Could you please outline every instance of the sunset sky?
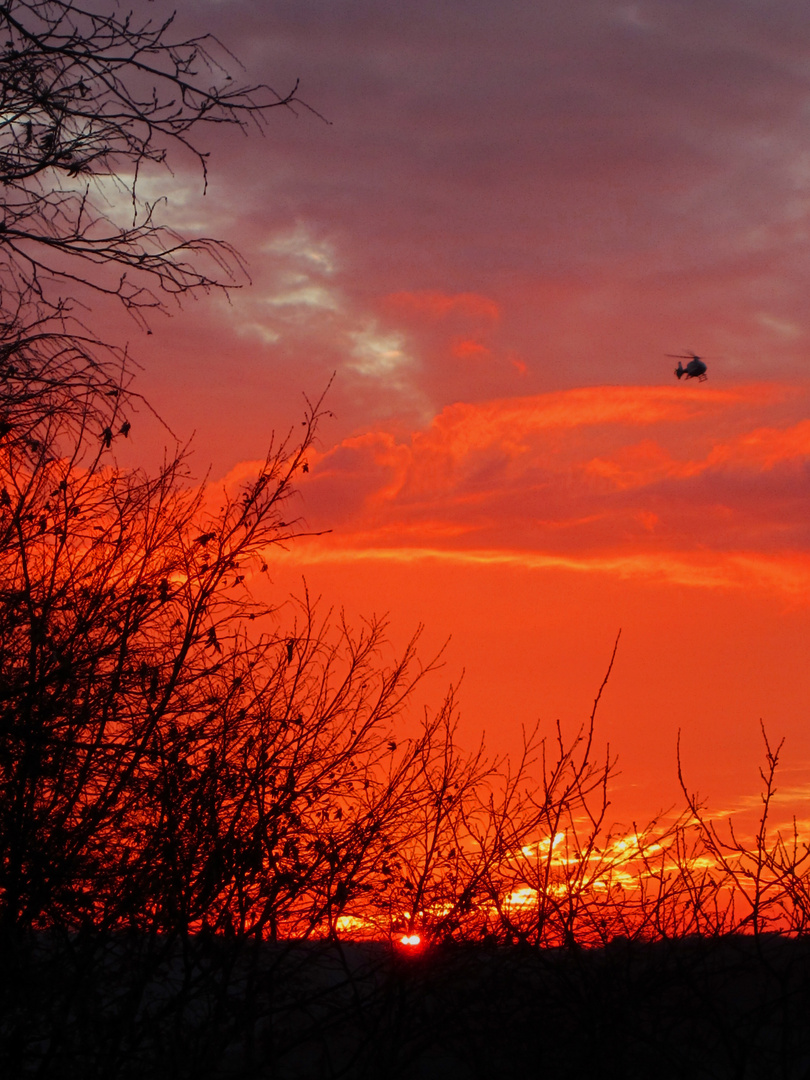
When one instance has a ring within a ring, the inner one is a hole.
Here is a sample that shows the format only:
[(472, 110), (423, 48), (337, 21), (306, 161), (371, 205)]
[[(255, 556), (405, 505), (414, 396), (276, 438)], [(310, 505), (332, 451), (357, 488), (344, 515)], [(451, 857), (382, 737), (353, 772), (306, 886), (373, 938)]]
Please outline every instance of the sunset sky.
[[(325, 603), (352, 614), (389, 612), (396, 644), (423, 622), (426, 655), (451, 638), (434, 698), (461, 675), (461, 737), (473, 744), (484, 728), (491, 750), (515, 751), (522, 725), (586, 719), (621, 627), (616, 665), (601, 706), (601, 735), (619, 755), (622, 772), (613, 790), (617, 818), (640, 818), (677, 801), (675, 746), (680, 728), (686, 778), (719, 810), (746, 807), (757, 792), (761, 718), (773, 739), (786, 738), (778, 813), (810, 821), (810, 413), (808, 272), (810, 261), (810, 17), (805, 0), (651, 0), (638, 3), (538, 0), (182, 0), (177, 35), (212, 30), (245, 65), (244, 78), (287, 92), (300, 76), (300, 96), (329, 123), (302, 108), (272, 113), (263, 138), (211, 127), (197, 141), (211, 153), (209, 190), (203, 199), (199, 172), (181, 159), (148, 193), (169, 195), (163, 218), (182, 231), (226, 238), (244, 254), (253, 285), (224, 297), (208, 296), (153, 324), (151, 337), (126, 322), (122, 330), (143, 369), (138, 386), (180, 437), (194, 436), (194, 471), (215, 480), (241, 474), (300, 419), (304, 393), (317, 399), (331, 381), (324, 420), (297, 507), (307, 530), (332, 532), (297, 544), (270, 569), (279, 595), (297, 588), (302, 576)], [(133, 422), (131, 453), (156, 458), (165, 435), (145, 411)], [(705, 354), (710, 379), (678, 382), (666, 353)], [(172, 8), (158, 0), (142, 7), (159, 18)]]

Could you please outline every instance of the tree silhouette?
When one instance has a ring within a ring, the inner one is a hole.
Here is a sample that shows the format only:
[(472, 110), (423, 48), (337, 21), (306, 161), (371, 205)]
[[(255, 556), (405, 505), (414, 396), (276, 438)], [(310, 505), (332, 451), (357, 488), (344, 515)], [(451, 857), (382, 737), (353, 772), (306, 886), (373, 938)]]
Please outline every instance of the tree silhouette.
[[(289, 942), (338, 938), (342, 924), (371, 935), (422, 922), (435, 935), (451, 933), (471, 911), (508, 819), (512, 837), (523, 801), (521, 773), (504, 781), (501, 764), (457, 750), (453, 696), (405, 732), (402, 719), (415, 686), (438, 665), (418, 661), (415, 639), (398, 658), (386, 653), (384, 621), (372, 620), (354, 630), (304, 597), (295, 613), (255, 601), (250, 582), (298, 531), (291, 501), (323, 408), (307, 402), (299, 435), (275, 442), (253, 480), (234, 491), (191, 485), (184, 456), (176, 450), (156, 474), (116, 465), (115, 443), (129, 435), (134, 391), (128, 357), (84, 325), (95, 298), (113, 298), (138, 319), (189, 292), (231, 285), (244, 271), (236, 252), (221, 240), (183, 238), (159, 222), (156, 204), (140, 199), (141, 181), (175, 149), (193, 154), (205, 179), (206, 159), (191, 139), (202, 123), (261, 124), (269, 110), (298, 100), (260, 87), (233, 87), (225, 51), (210, 37), (171, 42), (171, 24), (101, 13), (61, 0), (0, 5), (3, 53), (0, 158), (4, 214), (0, 234), (0, 878), (1, 1048), (11, 1072), (63, 1076), (153, 1075), (159, 1059), (176, 1075), (194, 1074), (255, 1021), (256, 1001), (270, 1018), (268, 956), (248, 951), (247, 943)], [(275, 998), (297, 984), (287, 970)]]
[[(163, 21), (117, 12), (109, 14), (66, 0), (9, 1), (0, 5), (3, 57), (1, 72), (0, 177), (4, 186), (2, 237), (7, 289), (13, 280), (20, 303), (33, 302), (59, 314), (65, 301), (56, 298), (55, 288), (89, 288), (117, 297), (134, 314), (163, 305), (167, 299), (234, 280), (244, 269), (233, 247), (219, 239), (182, 237), (158, 220), (158, 202), (140, 199), (141, 184), (180, 150), (197, 161), (205, 185), (207, 155), (196, 147), (194, 136), (204, 124), (262, 125), (274, 107), (306, 107), (297, 96), (297, 84), (283, 95), (264, 85), (240, 85), (228, 71), (234, 60), (212, 36), (173, 40), (173, 16)], [(214, 265), (215, 276), (199, 266), (201, 255)]]
[[(147, 316), (195, 292), (238, 285), (246, 279), (245, 267), (230, 243), (207, 237), (183, 237), (159, 219), (161, 199), (142, 198), (144, 183), (168, 176), (173, 153), (196, 161), (205, 190), (207, 154), (196, 147), (195, 134), (207, 123), (261, 128), (273, 108), (309, 108), (297, 98), (297, 85), (283, 95), (266, 86), (241, 84), (227, 71), (234, 59), (212, 36), (173, 39), (173, 19), (158, 20), (115, 11), (109, 14), (69, 0), (10, 0), (0, 5), (0, 181), (2, 185), (2, 219), (0, 223), (0, 438), (32, 449), (35, 462), (43, 445), (55, 452), (52, 422), (56, 416), (63, 439), (70, 416), (72, 439), (94, 426), (102, 450), (130, 430), (125, 408), (132, 394), (131, 364), (125, 351), (109, 345), (84, 325), (89, 308), (102, 297), (114, 298), (144, 327)], [(71, 453), (63, 442), (58, 452)]]

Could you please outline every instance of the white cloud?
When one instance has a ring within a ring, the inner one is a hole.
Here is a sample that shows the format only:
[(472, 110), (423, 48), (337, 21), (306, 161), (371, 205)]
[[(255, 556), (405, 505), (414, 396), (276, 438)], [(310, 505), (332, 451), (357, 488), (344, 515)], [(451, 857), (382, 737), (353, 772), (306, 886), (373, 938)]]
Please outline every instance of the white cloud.
[(265, 297), (263, 302), (273, 307), (297, 307), (301, 306), (329, 311), (339, 311), (340, 303), (335, 292), (325, 286), (309, 281), (298, 276), (294, 281), (287, 280), (288, 287), (271, 296)]
[(373, 377), (390, 377), (411, 364), (412, 359), (405, 350), (404, 337), (396, 331), (382, 332), (378, 329), (376, 323), (371, 323), (365, 329), (353, 332), (349, 335), (353, 343), (350, 365), (356, 372)]
[(261, 259), (259, 282), (250, 293), (233, 294), (231, 298), (231, 316), (237, 322), (239, 334), (255, 336), (269, 346), (284, 341), (286, 347), (311, 350), (315, 354), (327, 355), (335, 368), (351, 374), (358, 383), (384, 382), (386, 390), (395, 393), (399, 402), (428, 419), (434, 411), (414, 385), (413, 377), (419, 370), (418, 358), (410, 350), (407, 335), (395, 326), (385, 326), (367, 310), (353, 302), (351, 290), (344, 286), (341, 262), (331, 243), (317, 238), (315, 229), (300, 221), (295, 227), (270, 236), (260, 245)]
[(803, 328), (794, 323), (777, 317), (765, 312), (759, 312), (756, 317), (757, 322), (768, 330), (772, 330), (781, 337), (789, 339), (795, 339), (803, 335)]
[(283, 233), (264, 244), (260, 250), (264, 253), (299, 260), (323, 275), (332, 275), (337, 270), (337, 262), (333, 246), (326, 241), (313, 239), (307, 227), (303, 223), (299, 223), (292, 232)]
[(276, 331), (260, 322), (252, 321), (240, 325), (238, 329), (241, 336), (256, 336), (260, 338), (263, 343), (269, 345), (277, 343), (280, 339), (280, 334)]
[[(156, 167), (138, 174), (136, 187), (138, 220), (143, 220), (146, 206), (155, 206), (155, 221), (177, 230), (184, 235), (215, 235), (226, 230), (233, 219), (233, 211), (220, 201), (205, 195), (202, 175), (193, 171), (172, 173)], [(99, 209), (115, 223), (125, 227), (131, 226), (134, 212), (132, 193), (136, 180), (134, 173), (124, 171), (115, 175), (94, 175), (90, 181), (93, 192), (98, 196), (97, 203)], [(76, 186), (76, 192), (83, 190), (83, 186)]]

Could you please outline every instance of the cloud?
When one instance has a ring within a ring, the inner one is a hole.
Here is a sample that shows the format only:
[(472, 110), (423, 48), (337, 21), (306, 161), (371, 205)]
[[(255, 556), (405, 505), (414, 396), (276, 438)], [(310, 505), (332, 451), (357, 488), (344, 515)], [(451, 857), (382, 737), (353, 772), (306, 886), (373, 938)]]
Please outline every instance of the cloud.
[[(602, 387), (473, 405), (461, 403), (443, 410), (430, 424), (409, 434), (380, 428), (314, 453), (301, 490), (308, 528), (332, 528), (330, 540), (303, 547), (301, 557), (318, 561), (447, 561), (459, 565), (506, 565), (663, 580), (680, 584), (736, 588), (747, 584), (798, 597), (810, 582), (810, 527), (805, 510), (810, 476), (810, 421), (748, 429), (754, 387), (687, 398), (672, 387)], [(788, 410), (800, 411), (805, 404), (794, 396)]]
[(810, 421), (802, 421), (784, 428), (759, 428), (726, 441), (717, 441), (704, 458), (676, 459), (655, 440), (647, 440), (623, 446), (610, 458), (596, 457), (587, 463), (586, 470), (621, 490), (646, 487), (666, 479), (686, 479), (713, 472), (745, 471), (752, 475), (777, 469), (781, 464), (798, 463), (802, 469), (810, 460)]
[(656, 440), (645, 440), (641, 442), (621, 447), (611, 458), (595, 457), (585, 464), (586, 472), (607, 482), (618, 490), (625, 490), (644, 487), (665, 478), (682, 478), (699, 473), (705, 467), (704, 463), (693, 461), (677, 461)]
[[(621, 580), (646, 580), (693, 588), (745, 589), (760, 588), (805, 602), (810, 588), (810, 556), (771, 558), (755, 553), (746, 552), (703, 554), (697, 559), (679, 552), (629, 553), (619, 556), (568, 556), (540, 552), (491, 549), (412, 546), (373, 547), (362, 544), (371, 537), (350, 537), (360, 543), (331, 543), (320, 540), (301, 540), (280, 556), (285, 561), (303, 565), (365, 563), (388, 563), (411, 564), (430, 562), (461, 567), (490, 566), (513, 567), (533, 571), (564, 571), (579, 574), (608, 576)], [(455, 534), (442, 523), (434, 532), (452, 538)]]
[(268, 359), (275, 367), (285, 357), (291, 358), (307, 352), (318, 354), (343, 377), (343, 383), (362, 383), (373, 392), (381, 383), (389, 394), (396, 390), (399, 404), (409, 408), (417, 401), (423, 410), (423, 396), (416, 386), (420, 361), (406, 330), (373, 314), (372, 305), (359, 304), (353, 296), (335, 243), (317, 235), (317, 230), (300, 221), (294, 227), (269, 236), (261, 245), (261, 278), (249, 292), (232, 297), (220, 308), (230, 316), (240, 336), (257, 338), (269, 349)]
[(289, 308), (302, 307), (306, 309), (319, 309), (323, 311), (336, 311), (340, 309), (339, 301), (333, 292), (324, 286), (313, 283), (302, 275), (291, 275), (284, 279), (280, 291), (264, 298), (264, 303), (271, 307), (278, 308)]
[(452, 355), (459, 359), (465, 360), (489, 358), (491, 355), (491, 350), (481, 343), (472, 339), (466, 338), (456, 339), (452, 342), (451, 349)]
[(758, 428), (714, 449), (710, 458), (710, 465), (731, 464), (739, 467), (746, 466), (753, 469), (770, 470), (785, 462), (810, 460), (810, 421), (803, 420), (785, 428)]
[[(211, 387), (198, 429), (201, 443), (221, 442), (282, 425), (291, 395), (319, 390), (337, 372), (328, 404), (337, 416), (307, 488), (308, 518), (357, 536), (409, 537), (408, 543), (492, 551), (532, 551), (563, 557), (669, 550), (787, 552), (806, 545), (806, 390), (787, 403), (784, 386), (804, 376), (810, 320), (802, 283), (810, 205), (810, 160), (797, 137), (805, 128), (807, 26), (790, 3), (776, 13), (727, 1), (659, 0), (609, 6), (594, 0), (568, 5), (419, 4), (408, 12), (362, 0), (350, 5), (285, 0), (269, 7), (244, 0), (221, 0), (211, 27), (247, 65), (246, 77), (292, 83), (302, 73), (304, 94), (333, 124), (278, 110), (265, 142), (211, 129), (211, 204), (249, 259), (254, 285), (176, 335), (159, 359), (167, 370), (186, 354), (190, 375), (178, 378), (178, 400)], [(700, 388), (676, 383), (666, 354), (688, 345), (710, 357), (709, 382)], [(223, 418), (221, 387), (233, 395), (233, 417)], [(194, 21), (197, 9), (184, 0), (179, 18)], [(189, 201), (180, 183), (177, 213)]]
[[(177, 21), (195, 30), (211, 29), (245, 65), (244, 79), (285, 88), (301, 77), (301, 95), (332, 122), (280, 108), (268, 117), (267, 139), (246, 138), (220, 124), (203, 130), (210, 171), (209, 196), (193, 201), (182, 165), (176, 183), (154, 187), (169, 196), (168, 219), (223, 235), (245, 255), (253, 285), (220, 304), (196, 305), (174, 320), (171, 332), (138, 352), (146, 367), (168, 371), (187, 355), (200, 407), (190, 421), (203, 445), (228, 445), (219, 392), (238, 366), (245, 393), (233, 406), (241, 433), (282, 425), (295, 394), (318, 392), (337, 371), (330, 399), (342, 437), (395, 420), (414, 430), (458, 402), (474, 405), (611, 382), (631, 387), (672, 380), (672, 363), (662, 355), (689, 347), (709, 356), (711, 388), (754, 378), (804, 378), (810, 322), (804, 286), (810, 199), (810, 158), (805, 147), (806, 57), (810, 32), (793, 0), (773, 7), (677, 0), (608, 5), (596, 0), (528, 5), (508, 0), (494, 8), (477, 0), (385, 6), (370, 0), (335, 5), (319, 0), (221, 0), (215, 7), (180, 1)], [(173, 391), (178, 400), (192, 379), (178, 375)], [(595, 447), (591, 457), (609, 461), (612, 447)]]
[(349, 333), (352, 343), (350, 367), (366, 376), (387, 379), (399, 375), (402, 370), (412, 365), (413, 361), (406, 350), (404, 336), (398, 332), (383, 332), (373, 323), (363, 329)]
[(294, 259), (323, 275), (333, 275), (338, 267), (334, 246), (323, 238), (315, 238), (303, 223), (299, 222), (292, 230), (278, 234), (260, 246), (260, 250), (265, 253)]

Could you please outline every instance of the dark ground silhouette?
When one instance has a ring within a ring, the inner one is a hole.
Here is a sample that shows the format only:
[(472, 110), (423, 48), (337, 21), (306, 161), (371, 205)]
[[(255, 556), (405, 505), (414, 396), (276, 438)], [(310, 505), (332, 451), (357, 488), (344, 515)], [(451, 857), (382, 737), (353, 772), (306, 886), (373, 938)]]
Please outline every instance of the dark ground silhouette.
[(232, 1078), (446, 1080), (520, 1076), (529, 1077), (682, 1080), (804, 1080), (810, 1076), (810, 941), (773, 935), (693, 938), (645, 943), (616, 940), (604, 949), (549, 950), (483, 945), (445, 945), (410, 954), (384, 944), (278, 944), (253, 947), (198, 937), (166, 944), (164, 952), (137, 938), (92, 939), (79, 936), (59, 943), (40, 938), (12, 983), (5, 982), (18, 1007), (7, 1009), (2, 1031), (3, 1075), (72, 1078)]

